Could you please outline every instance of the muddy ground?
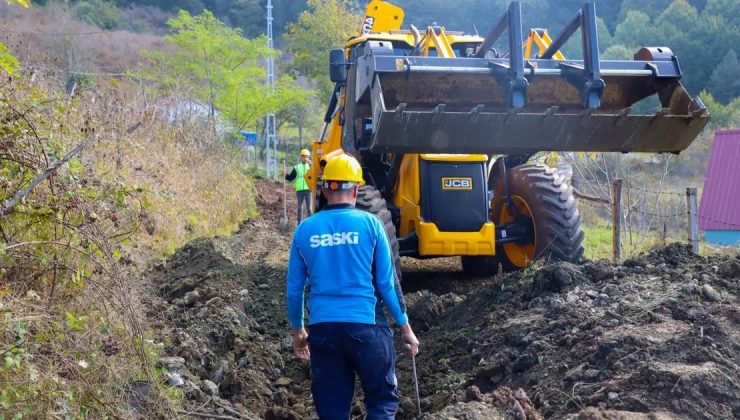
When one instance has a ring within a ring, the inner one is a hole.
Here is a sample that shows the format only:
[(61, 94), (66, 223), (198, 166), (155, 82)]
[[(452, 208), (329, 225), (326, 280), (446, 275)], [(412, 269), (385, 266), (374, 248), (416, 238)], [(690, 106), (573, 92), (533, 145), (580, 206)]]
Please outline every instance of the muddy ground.
[[(516, 273), (487, 278), (465, 278), (456, 259), (417, 261), (404, 259), (404, 289), (412, 322), (422, 343), (422, 353), (417, 357), (422, 410), (429, 419), (639, 418), (740, 418), (740, 256), (702, 257), (693, 255), (685, 246), (675, 244), (614, 266), (605, 262), (541, 265)], [(160, 363), (166, 377), (176, 374), (183, 380), (184, 411), (228, 418), (301, 419), (314, 417), (309, 390), (309, 366), (294, 359), (284, 307), (284, 287), (290, 232), (277, 229), (282, 212), (281, 186), (261, 181), (256, 185), (263, 216), (250, 221), (234, 236), (199, 240), (187, 245), (166, 262), (153, 265), (144, 278), (152, 287), (147, 305), (166, 352)], [(397, 364), (402, 401), (399, 419), (416, 417), (410, 359), (402, 356)], [(353, 415), (362, 417), (361, 403), (355, 403)]]

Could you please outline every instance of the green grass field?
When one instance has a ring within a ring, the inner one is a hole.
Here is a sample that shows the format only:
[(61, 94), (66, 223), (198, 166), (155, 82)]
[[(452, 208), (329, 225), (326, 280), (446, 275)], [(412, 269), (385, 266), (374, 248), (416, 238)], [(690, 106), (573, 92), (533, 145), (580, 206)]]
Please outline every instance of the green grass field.
[[(582, 226), (585, 234), (584, 245), (585, 251), (584, 256), (591, 260), (606, 259), (611, 260), (612, 256), (612, 229), (609, 227), (598, 227)], [(631, 257), (658, 247), (663, 246), (663, 242), (658, 236), (645, 238), (636, 238), (632, 245), (625, 237), (623, 239), (622, 259)], [(736, 248), (715, 246), (702, 241), (700, 243), (700, 255), (713, 255), (717, 254), (734, 255), (738, 252)], [(676, 236), (670, 236), (666, 238), (666, 244), (677, 242), (681, 242), (685, 243), (687, 239)]]
[(592, 260), (605, 259), (611, 259), (612, 253), (612, 229), (605, 227), (592, 227), (584, 226), (583, 228), (585, 235), (584, 243), (585, 251), (585, 257)]

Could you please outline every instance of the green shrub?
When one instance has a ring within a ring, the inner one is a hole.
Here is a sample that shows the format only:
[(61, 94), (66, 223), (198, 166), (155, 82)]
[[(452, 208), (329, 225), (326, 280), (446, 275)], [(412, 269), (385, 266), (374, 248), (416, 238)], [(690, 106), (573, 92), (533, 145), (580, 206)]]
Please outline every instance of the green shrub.
[(6, 72), (12, 74), (19, 65), (17, 58), (11, 54), (7, 53), (7, 48), (4, 44), (0, 43), (0, 72)]
[(122, 23), (122, 18), (120, 10), (114, 4), (101, 0), (86, 0), (78, 2), (75, 6), (75, 12), (80, 19), (88, 23), (99, 27), (103, 29), (110, 30), (116, 29), (120, 27)]

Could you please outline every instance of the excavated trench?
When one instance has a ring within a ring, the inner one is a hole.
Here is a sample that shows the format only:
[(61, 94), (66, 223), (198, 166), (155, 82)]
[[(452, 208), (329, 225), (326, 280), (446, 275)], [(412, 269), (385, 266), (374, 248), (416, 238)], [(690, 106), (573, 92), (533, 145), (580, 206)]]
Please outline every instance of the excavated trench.
[[(422, 410), (429, 419), (641, 418), (740, 418), (740, 256), (699, 257), (683, 246), (675, 244), (614, 266), (602, 261), (578, 265), (559, 263), (486, 278), (465, 278), (456, 259), (418, 261), (404, 260), (404, 290), (411, 320), (422, 344), (422, 353), (417, 357)], [(197, 240), (178, 251), (169, 261), (152, 266), (145, 276), (152, 289), (147, 306), (166, 347), (160, 366), (183, 379), (184, 407), (187, 411), (237, 418), (302, 419), (315, 417), (311, 404), (309, 366), (293, 358), (283, 298), (290, 233), (277, 229), (282, 210), (281, 187), (264, 181), (256, 184), (262, 216), (249, 222), (234, 236)], [(397, 364), (402, 403), (398, 418), (416, 418), (410, 360), (402, 356)], [(362, 418), (362, 404), (356, 401), (352, 416)]]

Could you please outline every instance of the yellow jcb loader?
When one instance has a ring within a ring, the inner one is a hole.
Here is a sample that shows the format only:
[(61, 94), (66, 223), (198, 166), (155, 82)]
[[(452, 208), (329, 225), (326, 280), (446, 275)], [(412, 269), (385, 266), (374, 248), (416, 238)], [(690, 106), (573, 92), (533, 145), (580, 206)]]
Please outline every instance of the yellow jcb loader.
[[(330, 76), (335, 86), (319, 139), (313, 143), (314, 166), (306, 178), (315, 194), (314, 206), (319, 210), (324, 202), (316, 187), (328, 156), (345, 153), (353, 155), (362, 163), (366, 185), (360, 189), (357, 207), (377, 215), (384, 222), (395, 256), (424, 257), (461, 256), (463, 270), (473, 274), (494, 274), (500, 265), (507, 270), (519, 269), (540, 258), (571, 261), (582, 259), (584, 235), (574, 191), (551, 166), (528, 163), (537, 152), (679, 152), (687, 148), (707, 123), (710, 115), (699, 99), (692, 99), (680, 82), (682, 68), (670, 48), (641, 48), (630, 61), (608, 61), (599, 59), (594, 2), (586, 4), (554, 39), (544, 29), (531, 29), (523, 39), (520, 4), (514, 1), (485, 38), (432, 26), (420, 31), (412, 25), (403, 30), (404, 10), (384, 1), (370, 1), (359, 33), (339, 49), (330, 51)], [(579, 28), (581, 33), (583, 60), (569, 60), (559, 50)], [(661, 107), (649, 115), (640, 115), (632, 106), (655, 95)]]

